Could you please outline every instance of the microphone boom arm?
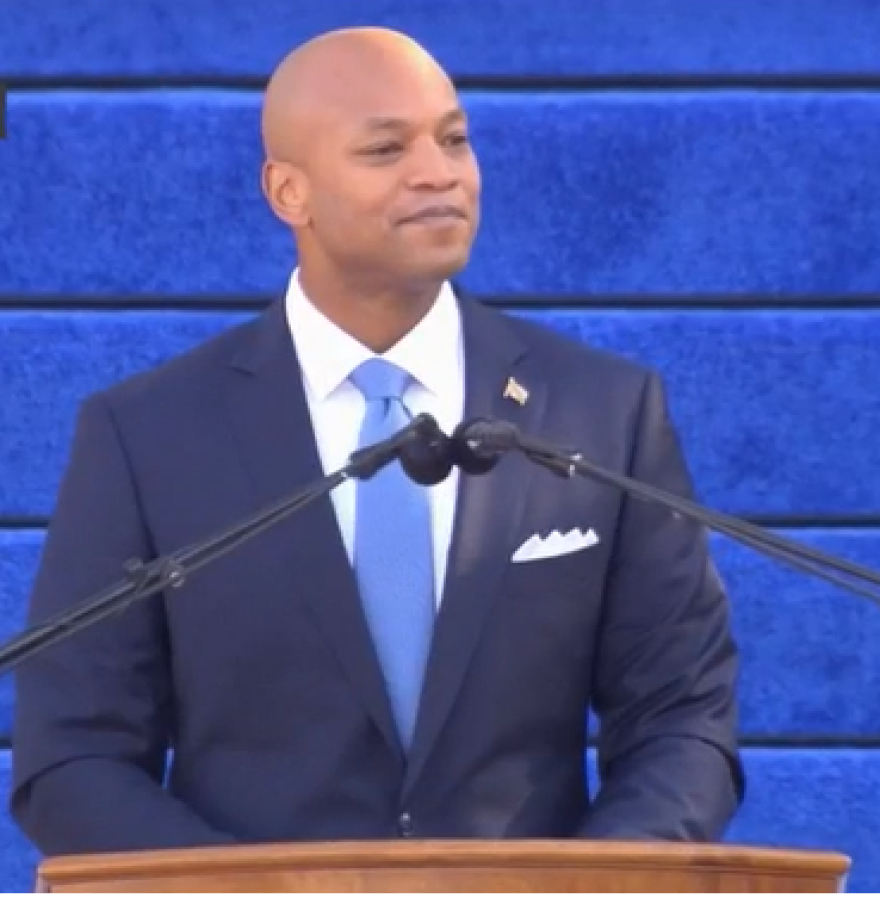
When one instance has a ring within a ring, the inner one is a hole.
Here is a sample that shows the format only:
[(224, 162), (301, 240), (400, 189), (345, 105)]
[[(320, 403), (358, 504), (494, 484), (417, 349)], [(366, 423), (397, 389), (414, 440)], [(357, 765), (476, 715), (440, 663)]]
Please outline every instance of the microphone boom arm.
[(524, 434), (515, 426), (506, 422), (482, 421), (464, 429), (462, 437), (469, 445), (471, 452), (501, 453), (514, 449), (558, 476), (569, 479), (577, 475), (588, 477), (631, 494), (642, 500), (656, 503), (753, 548), (771, 558), (785, 562), (797, 570), (817, 576), (838, 587), (851, 591), (880, 605), (880, 596), (876, 589), (869, 589), (854, 580), (880, 587), (880, 574), (864, 566), (837, 558), (731, 516), (705, 508), (692, 501), (662, 489), (616, 473), (589, 461), (579, 452), (569, 452)]
[(344, 467), (291, 496), (257, 512), (245, 520), (207, 539), (147, 563), (135, 558), (124, 565), (126, 578), (46, 622), (32, 627), (0, 646), (0, 675), (7, 672), (37, 652), (107, 616), (120, 612), (134, 602), (166, 589), (180, 588), (190, 574), (241, 545), (325, 495), (348, 479), (368, 479), (397, 458), (411, 444), (438, 431), (437, 423), (428, 415), (419, 415), (392, 437), (353, 453)]

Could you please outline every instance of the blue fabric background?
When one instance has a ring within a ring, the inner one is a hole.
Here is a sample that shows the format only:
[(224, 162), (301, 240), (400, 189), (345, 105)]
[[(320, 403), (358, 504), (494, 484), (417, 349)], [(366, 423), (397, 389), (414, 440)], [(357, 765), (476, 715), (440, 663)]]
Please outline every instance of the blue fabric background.
[[(78, 0), (7, 0), (0, 15), (0, 81), (11, 81), (7, 139), (0, 142), (0, 639), (17, 633), (67, 450), (76, 406), (87, 393), (169, 357), (242, 320), (281, 289), (294, 258), (290, 242), (263, 206), (258, 183), (260, 82), (291, 45), (327, 28), (364, 22), (410, 30), (462, 79), (486, 186), (484, 228), (462, 285), (489, 301), (661, 369), (702, 497), (711, 506), (750, 517), (813, 546), (880, 568), (880, 257), (880, 4), (870, 0), (341, 0), (293, 5), (287, 0)], [(836, 848), (854, 857), (851, 890), (880, 890), (880, 852), (875, 835), (880, 798), (880, 609), (718, 537), (717, 558), (728, 585), (743, 660), (741, 728), (750, 780), (748, 799), (726, 838), (736, 843)], [(0, 811), (0, 889), (31, 889), (36, 855)], [(8, 677), (0, 685), (0, 789), (7, 793), (11, 691)]]
[(601, 75), (723, 73), (876, 72), (880, 41), (880, 8), (874, 0), (594, 0), (366, 0), (292, 4), (289, 0), (224, 0), (223, 15), (217, 15), (217, 0), (125, 0), (124, 4), (105, 0), (40, 0), (39, 5), (25, 0), (5, 0), (3, 34), (0, 38), (0, 74), (61, 75), (93, 74), (263, 76), (291, 46), (328, 28), (375, 24), (399, 28), (428, 44), (442, 63), (457, 75)]
[[(474, 261), (461, 283), (472, 290), (506, 299), (548, 297), (574, 302), (587, 296), (693, 295), (854, 296), (871, 292), (880, 281), (880, 254), (854, 234), (880, 232), (880, 166), (865, 163), (867, 149), (880, 131), (880, 96), (864, 90), (844, 93), (682, 89), (651, 91), (557, 91), (555, 90), (464, 93), (484, 174), (484, 224)], [(276, 225), (259, 194), (259, 92), (202, 90), (20, 92), (12, 89), (7, 123), (12, 139), (3, 147), (0, 291), (32, 295), (240, 295), (273, 291), (294, 260), (288, 237)], [(206, 228), (213, 221), (241, 223), (239, 227)]]

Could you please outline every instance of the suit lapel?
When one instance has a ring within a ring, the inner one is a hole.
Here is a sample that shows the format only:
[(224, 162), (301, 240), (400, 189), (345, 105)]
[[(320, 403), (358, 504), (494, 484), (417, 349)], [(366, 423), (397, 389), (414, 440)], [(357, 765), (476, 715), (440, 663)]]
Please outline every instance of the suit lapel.
[[(231, 417), (242, 457), (253, 485), (256, 509), (268, 506), (319, 480), (323, 473), (295, 350), (286, 323), (283, 301), (277, 301), (253, 325), (246, 342), (231, 363), (237, 374), (229, 394)], [(303, 595), (340, 665), (389, 744), (397, 753), (401, 751), (382, 674), (362, 610), (355, 578), (343, 544), (330, 497), (326, 496), (266, 531), (259, 539), (273, 541), (278, 556), (285, 559), (289, 577), (278, 584), (278, 589), (293, 595)]]
[[(404, 801), (418, 778), (456, 698), (487, 619), (499, 592), (499, 582), (510, 557), (513, 534), (522, 516), (535, 467), (512, 453), (488, 474), (475, 477), (461, 476), (446, 583), (436, 626), (416, 730), (404, 786)], [(461, 301), (464, 328), (466, 393), (465, 418), (490, 417), (511, 421), (526, 432), (540, 432), (546, 399), (546, 382), (531, 365), (525, 349), (508, 323), (496, 313), (467, 299)], [(524, 403), (504, 395), (510, 377), (529, 392)]]

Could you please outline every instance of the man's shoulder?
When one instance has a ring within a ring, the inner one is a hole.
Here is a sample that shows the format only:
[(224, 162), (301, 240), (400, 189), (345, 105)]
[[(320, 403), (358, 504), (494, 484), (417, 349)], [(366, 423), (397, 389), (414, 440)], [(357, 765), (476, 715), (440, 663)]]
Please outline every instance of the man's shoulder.
[(641, 391), (649, 378), (656, 375), (656, 371), (645, 363), (620, 353), (594, 345), (581, 327), (582, 317), (564, 312), (551, 311), (543, 312), (537, 311), (493, 310), (495, 314), (503, 317), (507, 325), (529, 352), (540, 359), (542, 369), (554, 380), (563, 380), (575, 385), (585, 378), (591, 383), (598, 383), (610, 388)]

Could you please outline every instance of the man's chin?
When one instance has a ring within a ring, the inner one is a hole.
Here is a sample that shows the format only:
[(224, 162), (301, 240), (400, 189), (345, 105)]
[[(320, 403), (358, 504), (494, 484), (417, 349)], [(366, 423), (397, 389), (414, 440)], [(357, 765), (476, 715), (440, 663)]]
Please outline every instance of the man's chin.
[(420, 280), (435, 280), (440, 281), (447, 280), (456, 276), (468, 265), (471, 250), (467, 247), (443, 247), (435, 246), (411, 250), (405, 267), (412, 276)]

